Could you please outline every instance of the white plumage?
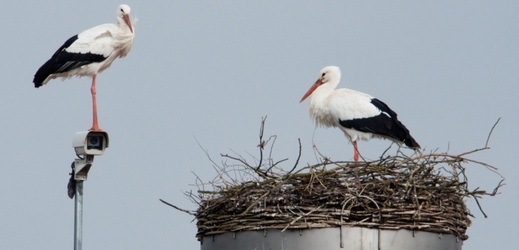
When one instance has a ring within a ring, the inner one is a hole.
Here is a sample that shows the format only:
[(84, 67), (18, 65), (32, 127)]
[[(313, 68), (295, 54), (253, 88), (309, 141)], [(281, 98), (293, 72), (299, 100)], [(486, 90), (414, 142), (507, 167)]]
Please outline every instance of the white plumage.
[(390, 139), (398, 143), (403, 143), (412, 148), (419, 148), (418, 143), (412, 138), (407, 129), (397, 118), (397, 114), (393, 111), (383, 102), (367, 94), (353, 90), (347, 89), (340, 89), (334, 90), (340, 81), (341, 75), (340, 69), (335, 66), (328, 66), (321, 70), (319, 79), (312, 86), (303, 97), (300, 102), (304, 101), (309, 96), (309, 109), (310, 115), (315, 121), (317, 125), (328, 127), (336, 127), (342, 130), (354, 145), (354, 159), (358, 161), (358, 155), (357, 140), (368, 140), (374, 137)]

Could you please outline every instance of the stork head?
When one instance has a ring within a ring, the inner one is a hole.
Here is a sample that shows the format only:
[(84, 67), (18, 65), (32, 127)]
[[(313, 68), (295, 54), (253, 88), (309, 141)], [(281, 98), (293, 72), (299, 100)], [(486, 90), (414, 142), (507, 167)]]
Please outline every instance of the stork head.
[(132, 33), (133, 33), (133, 26), (129, 16), (131, 9), (128, 5), (124, 4), (123, 4), (119, 6), (117, 10), (117, 16), (118, 22), (121, 24), (123, 22), (127, 25)]
[(309, 96), (319, 87), (326, 84), (327, 85), (332, 89), (334, 89), (338, 84), (340, 80), (341, 76), (341, 72), (338, 66), (327, 66), (320, 71), (318, 80), (315, 82), (305, 94), (300, 101), (301, 102), (303, 101)]

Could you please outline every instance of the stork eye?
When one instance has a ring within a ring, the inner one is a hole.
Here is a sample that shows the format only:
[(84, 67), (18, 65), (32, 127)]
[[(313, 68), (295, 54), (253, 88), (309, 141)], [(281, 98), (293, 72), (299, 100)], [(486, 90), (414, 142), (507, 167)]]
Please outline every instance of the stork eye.
[(322, 73), (322, 77), (324, 77), (326, 73)]
[(124, 11), (121, 7), (120, 11), (123, 13), (124, 13)]

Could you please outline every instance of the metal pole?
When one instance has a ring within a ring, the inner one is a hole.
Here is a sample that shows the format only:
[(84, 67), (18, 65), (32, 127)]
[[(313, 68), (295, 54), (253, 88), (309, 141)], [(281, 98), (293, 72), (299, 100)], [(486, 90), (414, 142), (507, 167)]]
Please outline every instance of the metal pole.
[(83, 209), (83, 182), (85, 181), (80, 180), (76, 180), (75, 200), (74, 231), (74, 250), (82, 250), (82, 229)]

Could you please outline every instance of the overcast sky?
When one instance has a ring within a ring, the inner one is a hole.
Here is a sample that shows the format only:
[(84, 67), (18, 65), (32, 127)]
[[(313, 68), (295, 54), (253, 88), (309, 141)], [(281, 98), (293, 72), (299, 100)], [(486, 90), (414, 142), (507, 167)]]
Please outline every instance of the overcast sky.
[[(308, 114), (308, 103), (298, 103), (324, 66), (335, 65), (342, 69), (342, 81), (339, 86), (355, 89), (375, 96), (389, 105), (423, 148), (457, 154), (484, 146), (489, 130), (498, 118), (503, 117), (490, 139), (490, 150), (472, 155), (475, 159), (494, 165), (507, 179), (501, 195), (479, 201), (490, 218), (485, 219), (472, 199), (467, 201), (474, 218), (463, 249), (516, 249), (519, 229), (518, 170), (516, 157), (519, 147), (518, 117), (519, 69), (519, 1), (394, 1), (390, 2), (352, 1), (263, 1), (140, 1), (126, 2), (132, 9), (131, 15), (138, 17), (134, 46), (126, 58), (116, 60), (108, 70), (99, 75), (97, 83), (100, 127), (110, 134), (110, 145), (104, 155), (96, 158), (84, 187), (83, 249), (199, 249), (193, 218), (159, 202), (159, 197), (186, 209), (197, 209), (184, 195), (183, 191), (196, 191), (194, 172), (203, 180), (210, 181), (216, 174), (197, 140), (217, 163), (223, 160), (219, 154), (237, 152), (245, 157), (256, 156), (261, 116), (268, 116), (265, 135), (278, 135), (273, 155), (274, 159), (290, 158), (282, 167), (289, 170), (297, 157), (299, 137), (303, 143), (301, 165), (317, 163), (312, 148), (312, 139), (322, 153), (334, 160), (352, 160), (352, 146), (338, 129), (315, 128)], [(90, 78), (75, 78), (64, 81), (54, 80), (36, 90), (32, 83), (33, 74), (69, 37), (98, 24), (113, 22), (119, 1), (60, 1), (3, 1), (0, 10), (2, 28), (0, 101), (0, 249), (73, 249), (74, 201), (67, 198), (66, 187), (71, 162), (76, 158), (71, 144), (74, 134), (91, 127)], [(482, 167), (468, 164), (470, 187), (492, 190), (500, 179)], [(381, 140), (359, 143), (360, 153), (369, 159), (376, 159), (391, 142)]]

